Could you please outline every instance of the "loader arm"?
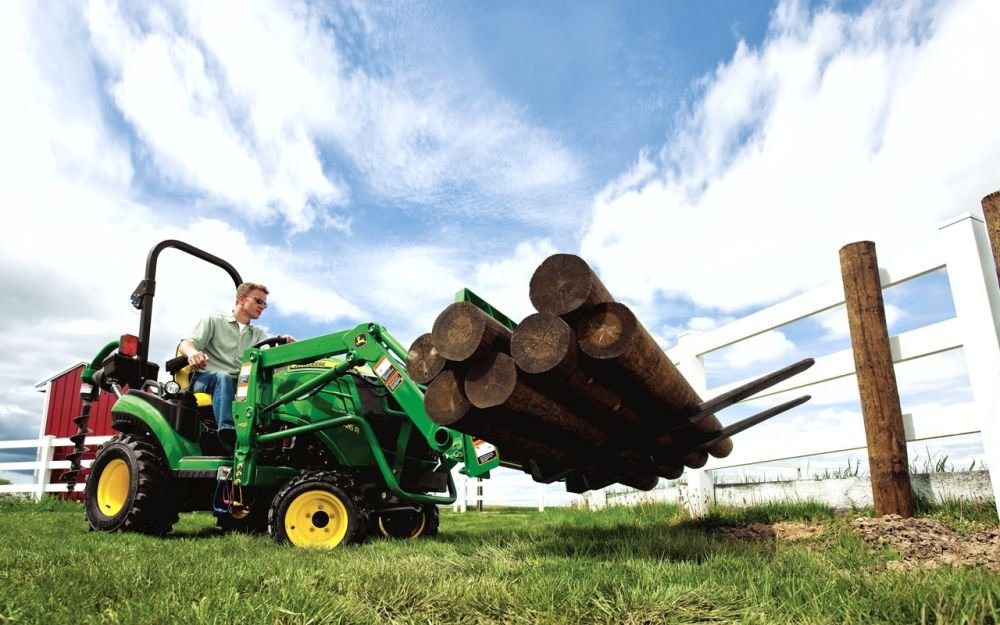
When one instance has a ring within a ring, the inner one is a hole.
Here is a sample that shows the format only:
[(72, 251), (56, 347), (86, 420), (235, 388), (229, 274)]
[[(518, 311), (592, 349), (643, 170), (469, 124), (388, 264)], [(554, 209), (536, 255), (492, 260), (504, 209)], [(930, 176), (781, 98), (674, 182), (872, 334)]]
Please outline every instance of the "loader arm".
[[(390, 491), (402, 499), (423, 503), (451, 503), (455, 498), (454, 484), (448, 475), (448, 497), (408, 492), (401, 487), (402, 453), (410, 436), (420, 436), (441, 458), (439, 471), (449, 471), (460, 463), (464, 463), (463, 471), (472, 476), (485, 476), (501, 462), (496, 454), (481, 461), (479, 455), (470, 463), (469, 454), (475, 455), (475, 443), (469, 436), (433, 423), (424, 410), (423, 389), (410, 378), (404, 364), (406, 351), (391, 334), (377, 323), (365, 323), (351, 329), (266, 350), (247, 349), (237, 383), (234, 412), (237, 435), (233, 474), (234, 485), (253, 484), (258, 478), (258, 454), (261, 446), (304, 434), (314, 433), (321, 436), (337, 428), (350, 428), (364, 438), (372, 454), (374, 463)], [(275, 415), (283, 407), (332, 383), (343, 376), (357, 374), (360, 367), (372, 382), (386, 390), (401, 409), (394, 412), (403, 422), (393, 462), (386, 456), (371, 426), (360, 414), (331, 414), (329, 418), (289, 426), (287, 422), (279, 423)], [(335, 360), (339, 363), (323, 373), (280, 393), (275, 392), (269, 383), (275, 370), (312, 363), (321, 360)]]

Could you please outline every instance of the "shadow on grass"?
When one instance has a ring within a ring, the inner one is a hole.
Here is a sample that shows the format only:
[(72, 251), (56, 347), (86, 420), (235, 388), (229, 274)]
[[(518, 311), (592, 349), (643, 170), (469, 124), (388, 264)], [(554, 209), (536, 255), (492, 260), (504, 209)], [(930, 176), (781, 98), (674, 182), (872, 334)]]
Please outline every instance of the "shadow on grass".
[(777, 502), (759, 504), (747, 508), (727, 507), (715, 507), (705, 516), (695, 519), (686, 519), (680, 523), (688, 527), (712, 530), (722, 527), (744, 526), (754, 524), (770, 524), (786, 521), (816, 522), (833, 520), (836, 516), (836, 511), (831, 507), (823, 503), (806, 501), (793, 503)]
[(436, 539), (463, 551), (471, 546), (478, 550), (502, 549), (521, 557), (591, 558), (598, 560), (646, 559), (660, 561), (700, 563), (708, 558), (725, 553), (773, 553), (776, 542), (763, 540), (750, 543), (736, 543), (710, 530), (681, 523), (650, 526), (620, 525), (607, 527), (548, 525), (536, 529), (517, 528), (494, 530), (488, 532), (466, 531), (445, 532)]

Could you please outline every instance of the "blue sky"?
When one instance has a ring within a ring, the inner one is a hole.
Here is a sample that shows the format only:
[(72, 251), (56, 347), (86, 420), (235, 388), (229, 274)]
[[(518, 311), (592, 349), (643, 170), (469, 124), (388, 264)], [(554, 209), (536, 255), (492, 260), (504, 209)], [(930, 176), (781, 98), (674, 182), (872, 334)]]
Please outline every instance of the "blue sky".
[[(0, 367), (0, 439), (35, 437), (43, 400), (33, 384), (92, 354), (105, 341), (139, 324), (127, 298), (141, 276), (146, 253), (158, 240), (177, 237), (231, 260), (245, 277), (269, 284), (272, 304), (261, 322), (270, 329), (306, 338), (377, 319), (406, 343), (425, 331), (459, 288), (467, 285), (516, 319), (528, 314), (527, 279), (541, 260), (556, 250), (583, 254), (617, 297), (630, 304), (666, 347), (688, 328), (706, 329), (836, 278), (838, 247), (860, 238), (878, 241), (880, 256), (921, 244), (945, 218), (978, 209), (981, 196), (999, 187), (1000, 125), (996, 123), (1000, 53), (989, 25), (998, 23), (1000, 9), (993, 0), (833, 2), (775, 1), (483, 3), (167, 2), (135, 4), (92, 1), (0, 3), (0, 80), (6, 95), (0, 101), (0, 199), (9, 237), (0, 251), (1, 334), (11, 355)], [(229, 306), (227, 277), (177, 256), (162, 258), (152, 354), (162, 359), (200, 314)], [(933, 307), (900, 315), (900, 322), (950, 314)], [(789, 333), (798, 353), (810, 353), (816, 336)]]

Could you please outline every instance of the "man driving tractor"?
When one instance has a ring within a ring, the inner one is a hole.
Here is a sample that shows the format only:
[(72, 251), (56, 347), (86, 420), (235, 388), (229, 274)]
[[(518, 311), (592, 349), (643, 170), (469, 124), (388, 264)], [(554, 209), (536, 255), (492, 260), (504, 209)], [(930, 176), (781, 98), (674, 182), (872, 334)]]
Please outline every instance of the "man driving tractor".
[[(188, 337), (181, 342), (178, 349), (195, 371), (192, 382), (192, 391), (209, 394), (212, 398), (212, 407), (221, 441), (229, 448), (235, 441), (235, 426), (232, 414), (232, 404), (235, 394), (237, 377), (245, 349), (267, 338), (267, 332), (250, 322), (258, 319), (267, 307), (268, 290), (264, 285), (245, 281), (237, 287), (234, 309), (228, 314), (218, 313), (199, 320)], [(286, 342), (293, 342), (293, 337), (286, 337)]]

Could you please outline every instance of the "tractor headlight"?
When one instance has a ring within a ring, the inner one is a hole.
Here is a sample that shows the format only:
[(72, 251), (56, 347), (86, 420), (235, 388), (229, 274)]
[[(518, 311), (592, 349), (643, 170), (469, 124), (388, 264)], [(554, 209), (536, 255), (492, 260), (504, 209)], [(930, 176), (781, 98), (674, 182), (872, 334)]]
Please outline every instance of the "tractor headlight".
[(181, 390), (180, 385), (175, 381), (169, 381), (164, 384), (164, 388), (165, 392), (172, 395), (180, 392)]

